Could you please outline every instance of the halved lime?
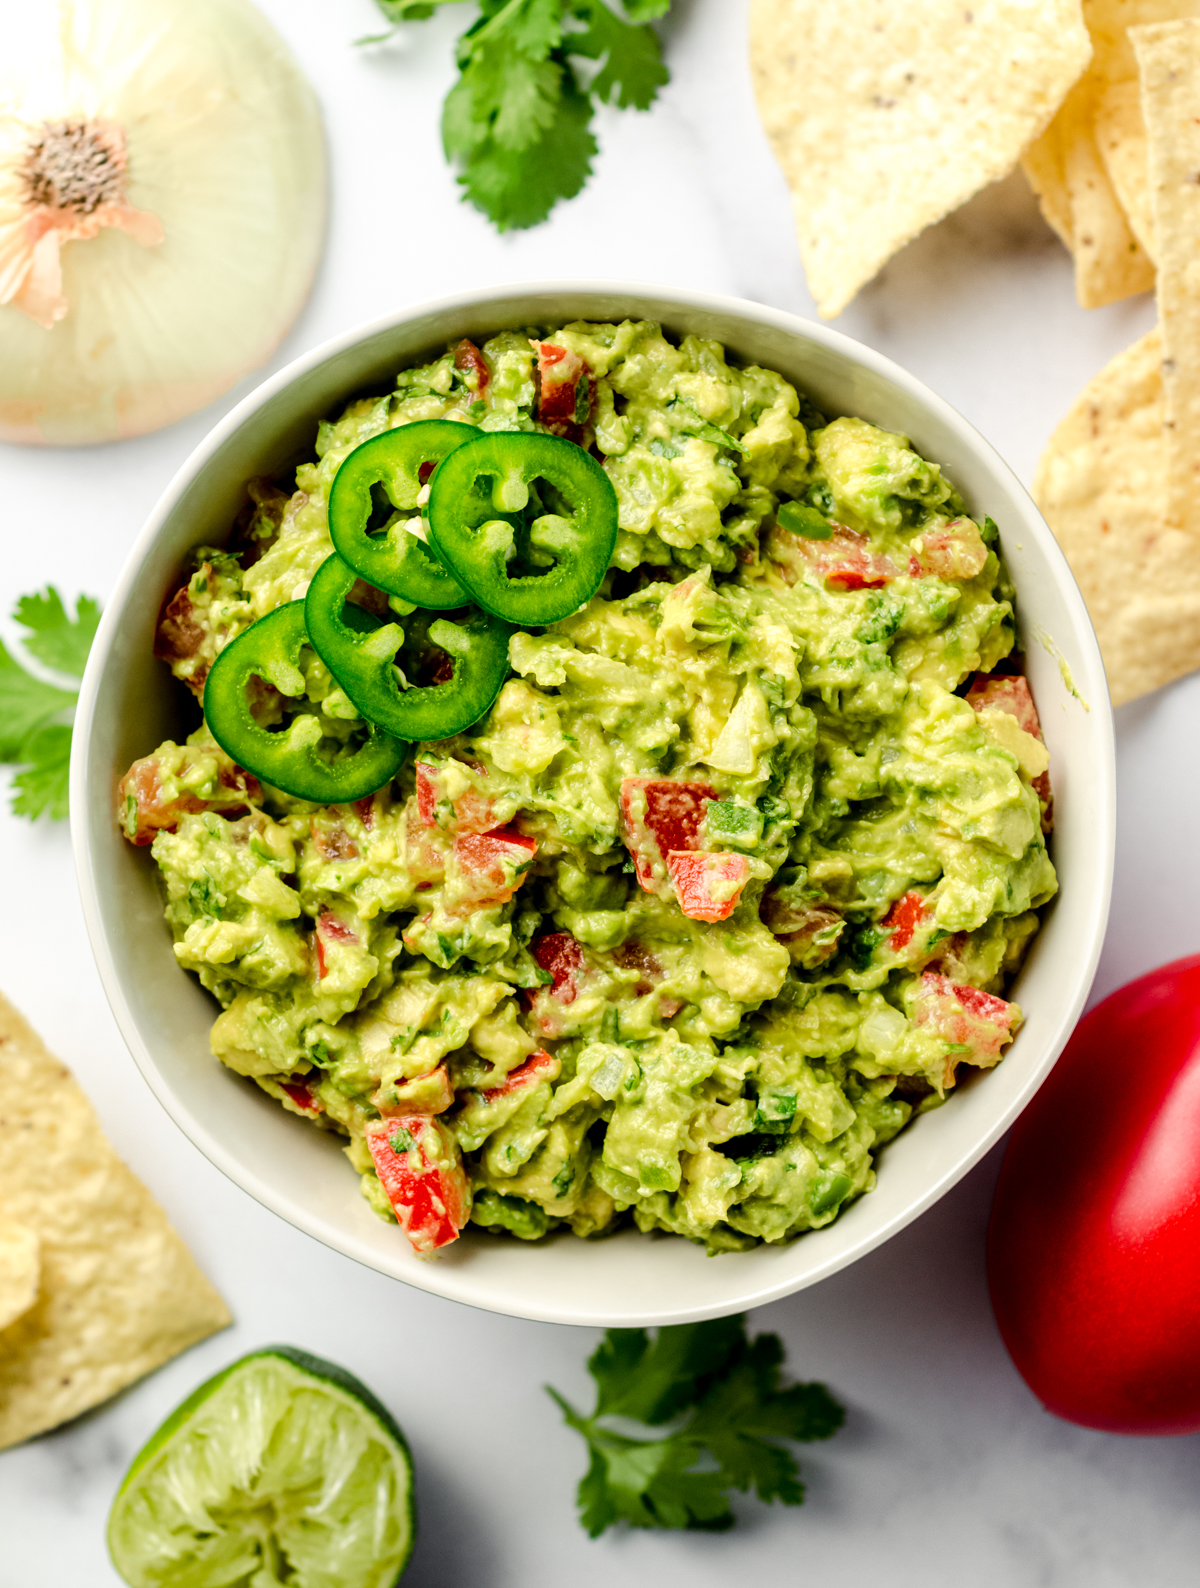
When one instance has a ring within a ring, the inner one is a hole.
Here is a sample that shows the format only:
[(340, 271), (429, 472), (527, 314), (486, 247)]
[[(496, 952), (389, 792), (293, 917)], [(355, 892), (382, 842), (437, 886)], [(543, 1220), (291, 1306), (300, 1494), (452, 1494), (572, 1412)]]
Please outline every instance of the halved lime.
[(290, 1347), (274, 1346), (249, 1354), (203, 1384), (167, 1419), (139, 1453), (122, 1483), (109, 1517), (108, 1542), (114, 1565), (132, 1588), (383, 1588), (397, 1583), (411, 1554), (415, 1529), (411, 1460), (403, 1434), (390, 1414), (362, 1383), (337, 1365)]

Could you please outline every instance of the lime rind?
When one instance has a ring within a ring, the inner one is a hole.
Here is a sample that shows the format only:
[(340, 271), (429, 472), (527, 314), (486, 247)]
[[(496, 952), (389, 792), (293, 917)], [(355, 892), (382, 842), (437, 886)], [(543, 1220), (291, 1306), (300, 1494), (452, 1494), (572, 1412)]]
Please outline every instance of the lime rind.
[(132, 1588), (388, 1588), (399, 1581), (411, 1553), (415, 1531), (411, 1459), (402, 1433), (391, 1414), (359, 1380), (335, 1364), (288, 1346), (272, 1346), (241, 1359), (200, 1386), (160, 1427), (133, 1461), (109, 1517), (109, 1549), (115, 1566)]

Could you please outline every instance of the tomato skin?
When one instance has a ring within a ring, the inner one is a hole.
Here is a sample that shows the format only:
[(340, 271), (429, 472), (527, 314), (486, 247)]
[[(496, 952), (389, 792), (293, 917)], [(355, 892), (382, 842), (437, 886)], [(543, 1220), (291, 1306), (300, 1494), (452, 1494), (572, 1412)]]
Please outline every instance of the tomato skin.
[(988, 1277), (997, 1324), (1018, 1370), (1049, 1411), (1070, 1421), (1105, 1431), (1133, 1435), (1191, 1434), (1200, 1431), (1200, 954), (1161, 967), (1112, 994), (1082, 1020), (1054, 1070), (1014, 1128), (996, 1190), (988, 1238)]

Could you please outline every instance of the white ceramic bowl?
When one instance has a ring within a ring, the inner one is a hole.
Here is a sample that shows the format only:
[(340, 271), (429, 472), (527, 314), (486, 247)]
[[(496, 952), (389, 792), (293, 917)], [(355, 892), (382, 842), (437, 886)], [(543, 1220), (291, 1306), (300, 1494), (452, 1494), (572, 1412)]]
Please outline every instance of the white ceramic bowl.
[[(377, 322), (320, 347), (268, 380), (215, 428), (171, 483), (135, 546), (102, 621), (82, 688), (71, 775), (72, 828), (86, 923), (106, 993), (135, 1061), (167, 1112), (206, 1156), (259, 1202), (338, 1251), (412, 1285), (491, 1310), (534, 1319), (615, 1326), (680, 1322), (732, 1312), (786, 1295), (834, 1273), (896, 1233), (945, 1193), (1005, 1131), (1049, 1071), (1081, 1010), (1099, 955), (1109, 902), (1114, 836), (1113, 728), (1104, 673), (1087, 614), (1062, 554), (1026, 492), (990, 446), (950, 407), (889, 361), (829, 329), (748, 302), (640, 285), (580, 282), (520, 285), (443, 299)], [(250, 476), (270, 472), (311, 450), (318, 418), (336, 413), (355, 392), (386, 389), (391, 376), (466, 334), (478, 340), (502, 328), (627, 317), (658, 319), (671, 331), (715, 338), (737, 356), (776, 369), (807, 391), (825, 413), (857, 415), (910, 436), (919, 452), (943, 465), (976, 515), (994, 517), (1016, 585), (1029, 675), (1052, 757), (1056, 823), (1052, 852), (1062, 885), (1015, 990), (1027, 1020), (1000, 1068), (965, 1085), (942, 1109), (922, 1118), (882, 1153), (877, 1187), (829, 1227), (785, 1245), (711, 1259), (684, 1239), (626, 1233), (592, 1244), (565, 1235), (531, 1246), (472, 1231), (435, 1261), (418, 1261), (396, 1229), (370, 1212), (335, 1137), (312, 1130), (211, 1057), (207, 1040), (217, 1006), (174, 961), (149, 855), (126, 844), (115, 822), (115, 785), (132, 760), (191, 727), (195, 710), (151, 649), (159, 609), (193, 546), (225, 540)]]

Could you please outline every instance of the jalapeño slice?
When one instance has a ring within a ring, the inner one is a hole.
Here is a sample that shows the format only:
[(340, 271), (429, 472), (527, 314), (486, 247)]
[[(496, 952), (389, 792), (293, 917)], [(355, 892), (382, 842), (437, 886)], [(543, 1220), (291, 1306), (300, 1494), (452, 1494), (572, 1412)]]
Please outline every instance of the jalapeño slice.
[(608, 568), (617, 537), (618, 503), (612, 484), (599, 463), (581, 447), (560, 437), (526, 432), (480, 433), (446, 457), (432, 478), (429, 505), (429, 536), (438, 554), (481, 607), (513, 624), (543, 626), (564, 618), (591, 599)]
[(509, 626), (486, 612), (461, 623), (438, 618), (428, 628), (429, 640), (449, 657), (453, 668), (448, 682), (402, 689), (397, 679), (396, 654), (405, 638), (398, 624), (375, 628), (371, 616), (347, 599), (357, 577), (335, 552), (321, 565), (310, 585), (305, 602), (306, 623), (312, 644), (358, 712), (400, 740), (436, 741), (450, 737), (477, 722), (493, 704), (507, 675)]
[(470, 598), (429, 547), (394, 515), (380, 533), (370, 532), (377, 486), (397, 512), (419, 513), (418, 498), (428, 476), (444, 458), (477, 434), (473, 426), (464, 422), (429, 420), (401, 426), (365, 441), (346, 457), (333, 479), (328, 506), (329, 531), (335, 550), (358, 575), (377, 587), (426, 610), (449, 610), (463, 606)]
[[(297, 664), (302, 646), (308, 641), (303, 601), (293, 601), (273, 610), (231, 641), (218, 655), (208, 675), (204, 695), (204, 713), (213, 736), (233, 760), (267, 784), (297, 798), (321, 804), (351, 803), (377, 791), (394, 777), (406, 757), (407, 744), (370, 724), (368, 739), (357, 749), (328, 759), (320, 754), (321, 724), (315, 713), (297, 713), (286, 729), (270, 730), (259, 724), (252, 714), (246, 690), (254, 677), (262, 679), (290, 698), (304, 695), (305, 682)], [(363, 617), (374, 627), (378, 621), (364, 612)]]

